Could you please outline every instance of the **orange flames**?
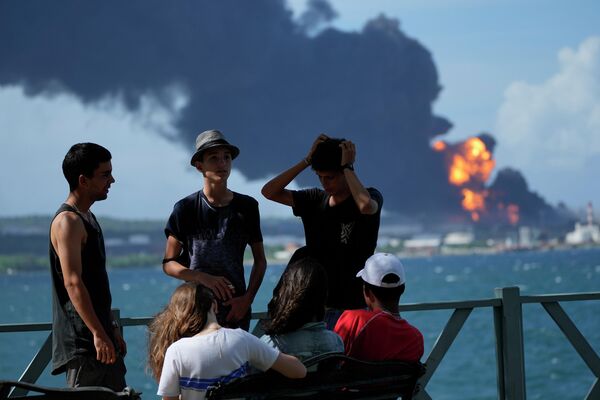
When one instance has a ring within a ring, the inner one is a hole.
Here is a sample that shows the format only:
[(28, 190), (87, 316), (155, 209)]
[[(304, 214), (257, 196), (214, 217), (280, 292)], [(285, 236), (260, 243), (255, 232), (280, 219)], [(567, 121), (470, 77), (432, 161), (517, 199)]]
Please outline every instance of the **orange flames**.
[[(495, 166), (495, 161), (485, 143), (478, 137), (471, 137), (463, 142), (451, 145), (442, 141), (435, 141), (432, 146), (435, 151), (445, 153), (447, 162), (448, 174), (448, 179), (451, 184), (461, 188), (461, 193), (463, 197), (461, 204), (464, 210), (469, 211), (473, 221), (478, 222), (486, 211), (486, 199), (489, 193), (484, 187)], [(506, 209), (506, 217), (511, 224), (515, 225), (519, 220), (519, 207), (511, 203)]]
[(433, 146), (434, 150), (438, 151), (442, 151), (446, 149), (447, 146), (446, 146), (445, 142), (441, 141), (437, 141), (433, 143)]
[(487, 195), (487, 191), (477, 192), (469, 189), (463, 188), (461, 192), (463, 196), (462, 205), (463, 209), (470, 211), (472, 220), (477, 222), (480, 218), (480, 213), (478, 212), (485, 210), (485, 198)]
[(461, 186), (471, 181), (478, 183), (485, 183), (489, 177), (495, 166), (495, 160), (493, 160), (491, 152), (487, 150), (486, 146), (482, 140), (476, 137), (473, 137), (458, 145), (452, 157), (452, 162), (449, 169), (449, 179), (451, 183), (457, 186)]
[(509, 204), (507, 208), (508, 217), (509, 221), (512, 225), (516, 225), (518, 223), (519, 219), (519, 209), (518, 205), (513, 204)]

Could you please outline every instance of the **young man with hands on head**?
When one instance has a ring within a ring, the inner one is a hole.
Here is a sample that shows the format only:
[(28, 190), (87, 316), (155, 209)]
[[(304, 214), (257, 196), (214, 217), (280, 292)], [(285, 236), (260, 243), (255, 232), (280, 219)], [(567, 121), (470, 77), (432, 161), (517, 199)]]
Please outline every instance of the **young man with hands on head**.
[[(328, 327), (332, 329), (342, 310), (365, 307), (360, 279), (356, 279), (356, 274), (362, 267), (369, 256), (373, 254), (376, 247), (383, 197), (377, 189), (364, 187), (354, 168), (356, 157), (356, 145), (349, 140), (331, 138), (323, 133), (316, 138), (309, 151), (307, 156), (266, 183), (262, 189), (262, 194), (268, 199), (292, 207), (294, 215), (302, 219), (305, 232), (306, 246), (295, 253), (294, 259), (310, 256), (318, 260), (326, 269), (328, 277), (328, 294), (326, 320)], [(296, 191), (286, 188), (297, 176), (310, 166), (315, 171), (323, 189), (316, 188)]]

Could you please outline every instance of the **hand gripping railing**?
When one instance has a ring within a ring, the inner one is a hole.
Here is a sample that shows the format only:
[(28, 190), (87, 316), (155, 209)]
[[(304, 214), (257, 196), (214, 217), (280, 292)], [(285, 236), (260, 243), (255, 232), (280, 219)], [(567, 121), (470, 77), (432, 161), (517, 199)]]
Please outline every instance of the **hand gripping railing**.
[[(600, 292), (550, 295), (522, 296), (518, 287), (496, 288), (496, 298), (489, 299), (425, 303), (404, 304), (399, 307), (401, 312), (415, 311), (454, 310), (438, 337), (426, 359), (427, 371), (419, 381), (420, 391), (415, 400), (431, 400), (426, 390), (427, 385), (468, 318), (474, 309), (491, 307), (493, 310), (496, 345), (498, 400), (526, 400), (522, 304), (540, 303), (560, 329), (594, 375), (595, 379), (585, 398), (587, 400), (600, 399), (600, 358), (560, 305), (559, 302), (600, 300)], [(18, 380), (24, 382), (35, 383), (51, 359), (51, 332)], [(30, 323), (26, 324), (0, 324), (0, 332), (18, 332), (47, 331), (51, 330), (51, 323)], [(119, 318), (121, 327), (146, 325), (152, 320), (147, 317), (130, 317), (120, 318), (119, 310), (114, 310), (115, 318)], [(14, 397), (26, 394), (25, 390), (15, 389), (8, 397)], [(252, 313), (252, 319), (257, 320), (263, 319), (268, 316), (264, 313)], [(259, 323), (252, 333), (258, 336), (262, 333)]]

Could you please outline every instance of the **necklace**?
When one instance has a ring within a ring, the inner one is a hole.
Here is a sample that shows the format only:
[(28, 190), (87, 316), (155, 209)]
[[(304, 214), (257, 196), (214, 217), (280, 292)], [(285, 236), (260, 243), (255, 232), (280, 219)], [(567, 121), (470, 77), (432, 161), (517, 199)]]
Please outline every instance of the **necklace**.
[(98, 229), (97, 228), (96, 224), (91, 216), (91, 212), (89, 209), (85, 212), (83, 212), (74, 204), (76, 203), (71, 204), (67, 203), (77, 211), (82, 218), (96, 229)]

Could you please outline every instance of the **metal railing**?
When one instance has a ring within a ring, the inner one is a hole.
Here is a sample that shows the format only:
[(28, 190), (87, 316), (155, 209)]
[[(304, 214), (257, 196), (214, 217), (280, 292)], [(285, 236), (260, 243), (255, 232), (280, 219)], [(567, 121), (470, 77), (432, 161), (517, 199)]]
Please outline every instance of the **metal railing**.
[[(427, 372), (419, 381), (421, 389), (415, 400), (432, 400), (427, 391), (427, 385), (473, 310), (477, 308), (492, 308), (496, 343), (496, 363), (498, 400), (526, 400), (526, 395), (522, 305), (536, 303), (541, 305), (560, 329), (595, 377), (595, 379), (584, 400), (600, 399), (600, 358), (561, 306), (561, 302), (600, 300), (600, 292), (550, 295), (522, 296), (518, 287), (508, 287), (494, 290), (496, 297), (491, 299), (405, 304), (400, 306), (400, 311), (417, 311), (454, 310), (439, 335), (426, 359)], [(18, 380), (34, 384), (51, 360), (51, 332)], [(18, 332), (47, 331), (51, 330), (51, 323), (30, 323), (26, 324), (8, 324), (0, 325), (0, 332)], [(119, 319), (122, 327), (147, 325), (152, 318), (140, 317), (120, 317), (117, 309), (114, 316)], [(268, 316), (264, 313), (252, 313), (252, 320), (264, 319)], [(15, 389), (8, 397), (14, 397), (26, 394), (24, 390)], [(252, 332), (257, 336), (261, 335), (259, 323)]]

